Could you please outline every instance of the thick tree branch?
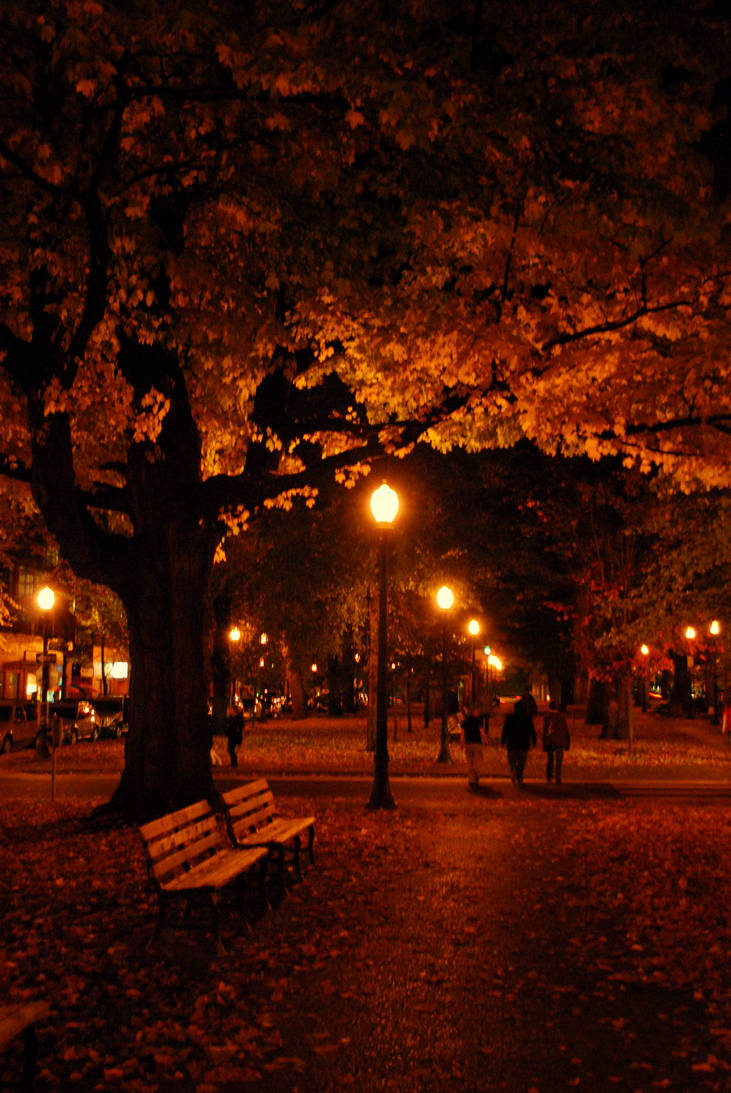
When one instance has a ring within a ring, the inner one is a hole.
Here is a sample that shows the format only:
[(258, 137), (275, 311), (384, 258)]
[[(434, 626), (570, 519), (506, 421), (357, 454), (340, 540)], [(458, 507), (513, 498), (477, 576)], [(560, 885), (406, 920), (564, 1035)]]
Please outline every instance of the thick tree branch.
[(618, 320), (610, 320), (571, 332), (562, 333), (551, 339), (542, 346), (542, 352), (546, 353), (557, 347), (573, 343), (594, 336), (625, 329), (637, 323), (640, 319), (649, 315), (686, 308), (690, 309), (692, 305), (687, 300), (677, 299), (664, 304), (652, 305), (643, 304), (631, 313)]

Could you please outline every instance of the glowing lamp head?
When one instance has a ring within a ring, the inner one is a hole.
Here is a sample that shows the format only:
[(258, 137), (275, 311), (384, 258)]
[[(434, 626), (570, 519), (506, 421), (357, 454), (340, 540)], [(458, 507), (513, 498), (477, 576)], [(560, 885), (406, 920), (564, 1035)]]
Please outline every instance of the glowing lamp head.
[(643, 657), (647, 657), (649, 654), (649, 647), (645, 644), (643, 643), (640, 648), (640, 652)]
[(480, 631), (480, 625), (478, 621), (472, 618), (468, 624), (468, 633), (474, 637), (478, 635)]
[(712, 636), (717, 636), (720, 634), (721, 628), (720, 624), (718, 620), (715, 619), (711, 621), (709, 627), (709, 631)]
[(436, 594), (436, 600), (439, 607), (443, 610), (447, 610), (451, 608), (454, 602), (454, 595), (451, 589), (447, 585), (440, 587)]
[(38, 593), (36, 599), (39, 608), (44, 611), (49, 611), (53, 608), (55, 601), (55, 592), (48, 586), (44, 586)]
[(371, 512), (377, 524), (381, 526), (388, 526), (392, 524), (397, 514), (399, 506), (398, 494), (385, 483), (372, 492), (370, 500)]
[(238, 642), (241, 638), (241, 632), (238, 627), (234, 626), (229, 632), (229, 639), (233, 642)]
[(685, 638), (689, 641), (693, 641), (696, 637), (696, 629), (692, 626), (688, 626), (685, 631)]

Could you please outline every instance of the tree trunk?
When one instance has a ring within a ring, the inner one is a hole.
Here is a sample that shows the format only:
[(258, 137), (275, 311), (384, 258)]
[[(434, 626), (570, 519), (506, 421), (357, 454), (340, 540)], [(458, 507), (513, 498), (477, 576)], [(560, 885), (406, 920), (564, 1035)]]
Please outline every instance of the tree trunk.
[(213, 721), (212, 730), (215, 735), (225, 735), (227, 728), (227, 720), (231, 694), (231, 667), (230, 644), (231, 609), (230, 600), (226, 595), (216, 599), (213, 604), (214, 628), (211, 662)]
[(100, 639), (100, 664), (102, 695), (106, 697), (107, 693), (107, 683), (105, 657), (105, 636), (102, 632)]
[(169, 523), (164, 525), (160, 536), (131, 574), (122, 595), (129, 623), (131, 665), (129, 734), (127, 740), (125, 769), (111, 804), (136, 817), (147, 817), (182, 807), (198, 799), (215, 797), (210, 761), (211, 729), (207, 714), (206, 618), (203, 610), (211, 566), (210, 551), (197, 529)]
[(406, 699), (407, 721), (407, 732), (411, 734), (413, 730), (412, 723), (412, 707), (411, 684), (412, 672), (411, 659), (409, 658), (407, 662), (406, 683)]
[(617, 713), (614, 728), (614, 739), (633, 741), (633, 712), (632, 689), (632, 676), (628, 674), (620, 680), (617, 690)]
[(683, 714), (687, 717), (693, 717), (692, 686), (692, 677), (689, 669), (688, 658), (684, 652), (680, 654), (673, 652), (671, 654), (674, 665), (674, 672), (672, 690), (670, 696), (671, 711), (676, 715)]
[(586, 725), (603, 725), (606, 719), (606, 712), (609, 700), (607, 683), (601, 681), (592, 679), (590, 682), (585, 721)]
[(292, 708), (292, 717), (295, 719), (305, 719), (308, 715), (305, 692), (301, 669), (290, 663), (288, 667), (288, 684)]

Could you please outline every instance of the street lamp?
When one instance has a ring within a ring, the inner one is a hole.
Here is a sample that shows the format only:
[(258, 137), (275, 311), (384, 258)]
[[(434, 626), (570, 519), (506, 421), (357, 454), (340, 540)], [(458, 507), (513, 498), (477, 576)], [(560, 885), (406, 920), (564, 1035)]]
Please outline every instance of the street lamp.
[(444, 584), (436, 593), (436, 602), (442, 613), (442, 662), (441, 666), (442, 686), (441, 744), (437, 762), (444, 763), (452, 763), (449, 748), (447, 698), (447, 613), (454, 604), (454, 596), (452, 590)]
[(379, 530), (379, 599), (376, 700), (376, 728), (374, 762), (374, 780), (368, 807), (372, 809), (392, 809), (396, 807), (389, 785), (388, 774), (387, 719), (387, 687), (386, 672), (387, 650), (387, 566), (388, 536), (399, 507), (398, 494), (385, 483), (374, 490), (370, 499), (371, 512)]
[(721, 632), (721, 627), (720, 623), (717, 619), (713, 619), (709, 625), (709, 632), (713, 653), (713, 708), (712, 725), (717, 726), (720, 724), (720, 708), (718, 686), (718, 654), (716, 640), (719, 636)]
[(643, 658), (644, 666), (642, 680), (642, 709), (644, 713), (647, 710), (648, 702), (648, 659), (650, 650), (647, 644), (643, 643), (640, 648), (640, 652)]
[(472, 619), (468, 624), (468, 631), (472, 638), (471, 676), (471, 697), (473, 704), (476, 699), (476, 638), (480, 632), (480, 624), (476, 619)]
[(49, 586), (45, 586), (37, 593), (36, 602), (43, 615), (43, 641), (41, 667), (42, 688), (40, 696), (44, 712), (43, 719), (44, 727), (48, 728), (48, 701), (49, 679), (49, 657), (48, 650), (49, 628), (49, 617), (55, 603), (55, 593)]

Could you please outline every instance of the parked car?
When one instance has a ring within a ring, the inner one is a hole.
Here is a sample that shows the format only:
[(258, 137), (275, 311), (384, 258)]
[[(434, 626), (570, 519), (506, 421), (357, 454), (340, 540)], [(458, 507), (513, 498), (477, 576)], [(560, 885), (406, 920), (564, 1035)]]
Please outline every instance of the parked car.
[(41, 739), (45, 739), (43, 729), (39, 730), (34, 705), (11, 701), (0, 701), (0, 753), (6, 753), (18, 748), (27, 747), (37, 747)]
[(128, 730), (128, 698), (123, 696), (101, 696), (92, 700), (97, 720), (100, 736), (116, 738)]
[(55, 715), (59, 717), (61, 725), (61, 741), (67, 743), (75, 743), (80, 739), (87, 738), (93, 740), (98, 740), (100, 735), (99, 727), (94, 706), (87, 700), (67, 699), (56, 702), (49, 706), (49, 719)]

